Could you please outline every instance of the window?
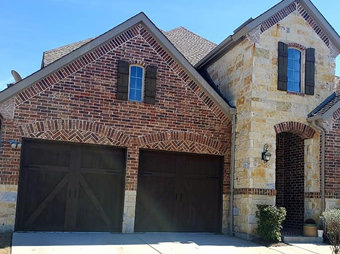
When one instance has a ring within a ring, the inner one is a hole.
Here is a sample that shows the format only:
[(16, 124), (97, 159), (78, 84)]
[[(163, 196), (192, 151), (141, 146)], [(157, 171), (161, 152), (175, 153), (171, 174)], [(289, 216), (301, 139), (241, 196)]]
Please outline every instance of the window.
[[(315, 85), (315, 48), (306, 48), (301, 45), (299, 45), (296, 43), (292, 43), (294, 47), (290, 47), (285, 42), (278, 42), (278, 83), (277, 90), (292, 92), (302, 94), (310, 95), (314, 95)], [(294, 46), (298, 45), (298, 49)]]
[(141, 67), (135, 65), (131, 65), (130, 67), (129, 86), (129, 94), (128, 99), (132, 101), (143, 101), (143, 89), (144, 69)]
[(288, 63), (287, 72), (288, 76), (287, 91), (294, 92), (301, 92), (301, 52), (298, 50), (293, 48), (289, 48), (288, 51)]
[(156, 95), (157, 73), (157, 66), (150, 65), (145, 68), (139, 66), (134, 64), (131, 65), (128, 61), (118, 60), (117, 65), (118, 69), (117, 82), (117, 89), (116, 98), (119, 100), (125, 100), (141, 102), (154, 105), (156, 102)]

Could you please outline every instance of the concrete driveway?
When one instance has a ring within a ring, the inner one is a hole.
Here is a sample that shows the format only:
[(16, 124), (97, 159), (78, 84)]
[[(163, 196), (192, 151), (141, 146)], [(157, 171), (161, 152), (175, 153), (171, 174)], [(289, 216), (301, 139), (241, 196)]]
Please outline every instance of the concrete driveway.
[(283, 247), (267, 248), (245, 240), (233, 237), (229, 237), (224, 235), (183, 233), (156, 233), (134, 234), (88, 233), (13, 233), (12, 254), (55, 254), (59, 253), (86, 254), (104, 254), (108, 253), (113, 254), (174, 254), (190, 253), (197, 254), (222, 254), (231, 253), (239, 254), (243, 253), (260, 254), (313, 254), (318, 253), (327, 254), (331, 254), (330, 247), (325, 245), (295, 245)]

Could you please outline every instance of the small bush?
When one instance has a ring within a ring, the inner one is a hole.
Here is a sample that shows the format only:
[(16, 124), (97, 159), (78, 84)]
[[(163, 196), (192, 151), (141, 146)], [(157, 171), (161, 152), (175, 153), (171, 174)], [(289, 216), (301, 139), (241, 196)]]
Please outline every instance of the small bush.
[(256, 216), (258, 219), (257, 226), (257, 232), (263, 239), (277, 242), (281, 241), (281, 236), (282, 222), (285, 220), (286, 216), (286, 211), (284, 207), (280, 207), (265, 205), (257, 205), (258, 211), (256, 211)]
[(332, 246), (332, 250), (333, 254), (339, 254), (340, 252), (340, 210), (338, 209), (332, 209), (323, 213), (322, 218), (326, 226), (327, 234), (327, 236)]

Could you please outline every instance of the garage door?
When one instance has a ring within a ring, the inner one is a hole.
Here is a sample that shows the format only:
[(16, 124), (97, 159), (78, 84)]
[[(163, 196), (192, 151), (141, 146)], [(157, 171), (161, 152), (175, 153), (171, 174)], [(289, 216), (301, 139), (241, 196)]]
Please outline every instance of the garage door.
[(166, 231), (189, 232), (221, 232), (222, 174), (223, 157), (215, 156), (184, 154), (163, 152), (147, 151), (145, 150), (140, 152), (140, 163), (137, 194), (136, 214), (135, 231), (139, 232), (144, 231), (157, 232)]
[(32, 230), (37, 231), (110, 231), (121, 232), (123, 206), (125, 155), (125, 149), (103, 146), (74, 144), (59, 142), (53, 142), (37, 140), (24, 140), (19, 183), (16, 230), (28, 231)]

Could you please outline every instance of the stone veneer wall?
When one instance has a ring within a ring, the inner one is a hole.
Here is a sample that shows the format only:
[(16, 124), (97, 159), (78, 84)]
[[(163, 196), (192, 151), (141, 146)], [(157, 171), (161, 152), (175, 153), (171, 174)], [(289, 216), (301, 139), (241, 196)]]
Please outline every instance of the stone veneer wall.
[[(235, 190), (239, 189), (266, 190), (272, 190), (271, 192), (255, 197), (248, 194), (239, 194), (235, 195), (234, 209), (235, 231), (254, 235), (256, 231), (256, 224), (253, 219), (257, 204), (263, 203), (270, 204), (275, 204), (275, 197), (276, 133), (274, 127), (283, 122), (295, 122), (308, 126), (307, 115), (311, 111), (334, 91), (335, 62), (330, 49), (296, 9), (276, 24), (267, 29), (263, 30), (257, 41), (246, 39), (206, 69), (216, 84), (235, 104), (238, 112), (236, 129), (237, 133), (235, 161)], [(315, 92), (313, 96), (282, 91), (277, 90), (278, 54), (278, 41), (305, 48), (314, 47), (316, 52), (316, 72), (315, 77), (316, 81)], [(311, 217), (318, 219), (321, 210), (319, 198), (320, 190), (320, 137), (319, 133), (315, 133), (313, 137), (304, 141), (305, 146), (304, 150), (305, 200), (305, 217)], [(266, 142), (269, 146), (269, 151), (273, 154), (271, 160), (267, 163), (263, 163), (261, 159), (261, 153)]]
[[(9, 143), (12, 139), (21, 141), (23, 137), (118, 146), (127, 147), (127, 159), (123, 232), (133, 232), (137, 184), (139, 149), (152, 149), (203, 154), (214, 154), (224, 156), (223, 202), (223, 229), (227, 228), (229, 188), (231, 121), (152, 36), (143, 25), (137, 24), (118, 36), (108, 41), (93, 51), (87, 53), (78, 59), (34, 84), (0, 105), (0, 112), (3, 118), (0, 164), (0, 207), (2, 207), (0, 221), (0, 231), (13, 230), (14, 226), (16, 192), (20, 165), (20, 150), (11, 148)], [(116, 99), (117, 83), (117, 60), (123, 60), (143, 66), (153, 65), (158, 67), (156, 88), (157, 92), (155, 105)]]

